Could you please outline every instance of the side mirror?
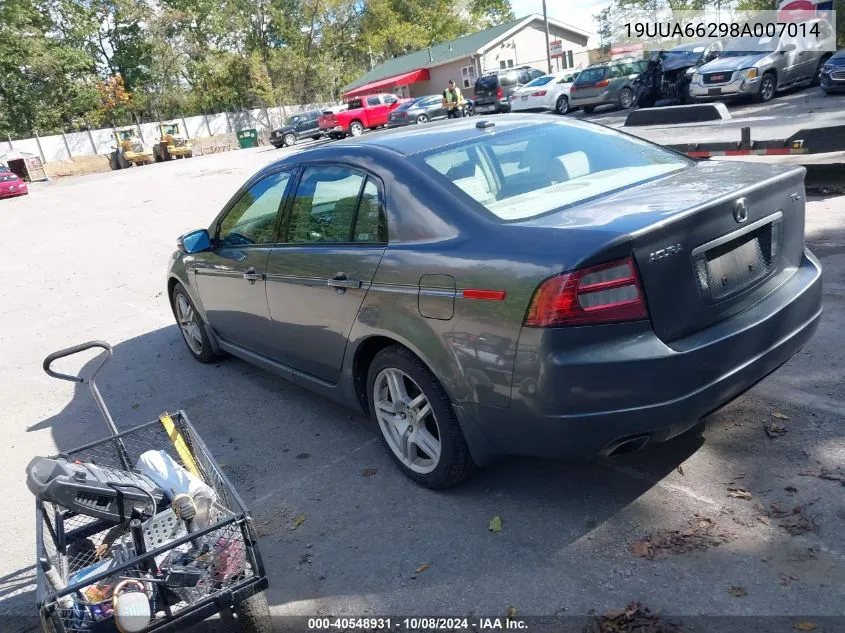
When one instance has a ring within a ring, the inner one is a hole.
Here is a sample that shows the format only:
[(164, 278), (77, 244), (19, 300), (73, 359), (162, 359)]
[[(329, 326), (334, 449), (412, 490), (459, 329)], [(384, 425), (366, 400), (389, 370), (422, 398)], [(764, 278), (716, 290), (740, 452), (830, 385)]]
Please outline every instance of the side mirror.
[(796, 50), (796, 46), (793, 42), (785, 45), (782, 47), (781, 52), (782, 53), (790, 52)]
[(206, 229), (200, 229), (186, 234), (178, 238), (177, 245), (180, 250), (188, 254), (193, 254), (209, 250), (211, 247), (211, 239)]

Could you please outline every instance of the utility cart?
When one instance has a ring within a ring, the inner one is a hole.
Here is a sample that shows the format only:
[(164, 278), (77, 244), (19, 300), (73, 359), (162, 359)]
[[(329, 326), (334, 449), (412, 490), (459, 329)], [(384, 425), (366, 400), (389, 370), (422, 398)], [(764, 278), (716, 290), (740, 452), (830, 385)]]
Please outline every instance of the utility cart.
[[(268, 585), (252, 520), (245, 505), (182, 410), (126, 430), (118, 430), (94, 380), (113, 353), (108, 343), (93, 341), (53, 353), (44, 360), (43, 370), (53, 378), (88, 384), (111, 435), (51, 458), (35, 458), (28, 468), (28, 485), (36, 495), (37, 598), (42, 628), (46, 633), (128, 633), (178, 631), (219, 613), (222, 625), (248, 633), (269, 633), (271, 626), (265, 591)], [(60, 374), (50, 367), (55, 360), (94, 348), (104, 349), (90, 378)], [(178, 490), (177, 480), (190, 483), (188, 492)], [(162, 463), (170, 469), (162, 480)]]

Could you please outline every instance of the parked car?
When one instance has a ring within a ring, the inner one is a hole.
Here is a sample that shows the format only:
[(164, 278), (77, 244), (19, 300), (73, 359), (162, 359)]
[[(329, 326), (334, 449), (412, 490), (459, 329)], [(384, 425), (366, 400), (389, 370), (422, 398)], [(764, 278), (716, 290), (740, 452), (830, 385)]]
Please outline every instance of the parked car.
[(0, 198), (14, 197), (28, 194), (28, 187), (26, 182), (14, 173), (10, 172), (0, 172)]
[(563, 71), (539, 77), (514, 91), (510, 98), (511, 111), (543, 111), (552, 110), (560, 114), (566, 114), (569, 110), (569, 92), (572, 84), (578, 74), (571, 71)]
[(389, 114), (408, 99), (399, 99), (392, 94), (376, 94), (349, 100), (347, 109), (338, 112), (324, 111), (319, 118), (319, 127), (322, 132), (333, 138), (341, 138), (347, 135), (358, 137), (367, 129), (373, 129), (386, 125), (388, 121)]
[(712, 41), (705, 41), (681, 45), (668, 51), (657, 51), (651, 57), (646, 70), (634, 80), (635, 94), (635, 106), (646, 107), (685, 104), (691, 102), (689, 86), (696, 68), (718, 57), (724, 48), (723, 42), (719, 39)]
[(475, 111), (481, 114), (510, 112), (510, 96), (515, 90), (537, 78), (543, 76), (543, 72), (525, 65), (524, 67), (498, 70), (480, 76), (474, 84), (475, 104)]
[[(717, 99), (747, 97), (758, 103), (767, 102), (773, 98), (777, 91), (800, 85), (810, 85), (820, 80), (822, 68), (831, 55), (829, 51), (833, 44), (834, 33), (830, 25), (825, 19), (807, 21), (808, 37), (803, 40), (784, 36), (779, 38), (763, 37), (742, 37), (729, 40), (723, 53), (716, 59), (698, 68), (690, 85), (690, 95), (697, 99)], [(818, 23), (819, 37), (809, 35), (809, 30)]]
[(478, 466), (506, 454), (562, 456), (621, 453), (676, 436), (759, 381), (795, 354), (817, 329), (821, 313), (821, 268), (804, 243), (804, 168), (789, 165), (693, 160), (640, 139), (580, 120), (514, 114), (495, 121), (449, 121), (291, 153), (251, 177), (205, 228), (183, 235), (169, 263), (167, 292), (189, 353), (204, 363), (228, 352), (371, 416), (399, 470), (422, 485), (438, 488), (456, 484)]
[(837, 91), (845, 90), (845, 49), (841, 49), (836, 54), (829, 58), (823, 66), (821, 74), (821, 87), (826, 94), (830, 94)]
[(278, 148), (295, 144), (297, 140), (309, 137), (316, 140), (322, 137), (322, 133), (319, 127), (319, 121), (320, 111), (310, 111), (294, 115), (289, 118), (285, 125), (272, 131), (270, 138), (271, 143), (274, 147)]
[(447, 112), (446, 108), (442, 106), (442, 99), (440, 95), (431, 95), (427, 96), (415, 98), (399, 106), (390, 113), (387, 126), (388, 128), (405, 126), (411, 124), (420, 124), (439, 119), (446, 118)]
[(622, 59), (592, 66), (585, 69), (580, 73), (570, 88), (569, 106), (573, 108), (580, 108), (586, 113), (592, 113), (597, 106), (608, 104), (614, 105), (622, 109), (630, 108), (634, 102), (634, 79), (647, 69), (648, 62), (644, 60)]

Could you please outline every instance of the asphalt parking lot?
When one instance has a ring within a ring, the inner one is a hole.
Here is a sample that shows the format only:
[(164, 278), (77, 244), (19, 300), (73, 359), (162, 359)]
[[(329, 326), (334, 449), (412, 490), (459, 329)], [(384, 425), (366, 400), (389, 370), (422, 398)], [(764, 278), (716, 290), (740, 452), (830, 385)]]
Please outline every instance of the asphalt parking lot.
[[(702, 439), (693, 435), (616, 460), (552, 461), (512, 458), (485, 469), (457, 490), (437, 493), (417, 487), (395, 470), (367, 420), (236, 359), (202, 366), (191, 359), (173, 322), (165, 290), (165, 266), (179, 234), (206, 225), (233, 192), (251, 173), (289, 150), (259, 148), (33, 185), (29, 197), (0, 201), (8, 242), (0, 275), (0, 425), (6, 438), (0, 446), (5, 509), (1, 514), (0, 613), (13, 616), (34, 613), (34, 504), (23, 478), (27, 461), (103, 436), (107, 431), (86, 389), (47, 378), (40, 362), (51, 351), (93, 338), (114, 344), (115, 360), (105, 371), (100, 385), (119, 427), (153, 420), (163, 410), (185, 410), (254, 511), (270, 576), (269, 602), (277, 614), (506, 614), (511, 606), (521, 615), (587, 615), (639, 601), (670, 615), (767, 615), (811, 619), (845, 614), (845, 433), (843, 429), (845, 348), (845, 196), (810, 199), (806, 239), (825, 265), (825, 317), (813, 341), (776, 373), (709, 419)], [(487, 530), (493, 516), (502, 517), (501, 532)], [(68, 360), (61, 367), (74, 371), (87, 363)]]

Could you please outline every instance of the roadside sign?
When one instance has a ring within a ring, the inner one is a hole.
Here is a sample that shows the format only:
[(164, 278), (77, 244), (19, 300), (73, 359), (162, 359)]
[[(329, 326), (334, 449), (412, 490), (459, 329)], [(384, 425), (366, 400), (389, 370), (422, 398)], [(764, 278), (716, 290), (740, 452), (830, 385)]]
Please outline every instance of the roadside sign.
[(551, 57), (557, 57), (563, 55), (563, 45), (562, 40), (554, 40), (549, 43), (549, 50)]

